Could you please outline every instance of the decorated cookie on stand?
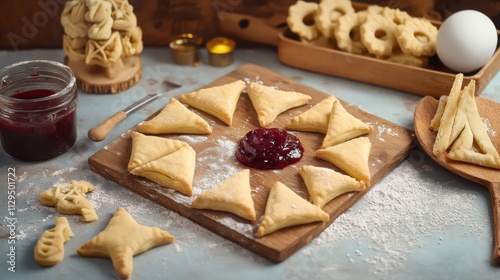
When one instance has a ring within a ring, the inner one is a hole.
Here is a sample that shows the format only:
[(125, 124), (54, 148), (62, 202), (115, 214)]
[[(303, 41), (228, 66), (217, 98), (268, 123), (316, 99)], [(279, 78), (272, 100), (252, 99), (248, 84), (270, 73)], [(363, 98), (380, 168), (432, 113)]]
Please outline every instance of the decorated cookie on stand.
[(138, 83), (142, 76), (142, 62), (139, 56), (143, 49), (141, 28), (137, 26), (137, 20), (132, 7), (127, 0), (71, 0), (66, 3), (60, 19), (64, 30), (63, 41), (63, 49), (66, 55), (65, 61), (75, 74), (79, 88), (85, 91), (95, 93), (119, 93)]

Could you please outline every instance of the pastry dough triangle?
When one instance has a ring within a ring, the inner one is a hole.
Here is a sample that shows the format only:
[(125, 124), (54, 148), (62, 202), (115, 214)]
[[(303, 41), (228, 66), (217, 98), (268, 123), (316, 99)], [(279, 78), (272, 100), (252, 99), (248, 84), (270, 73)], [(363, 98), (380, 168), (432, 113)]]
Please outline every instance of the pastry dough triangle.
[(200, 194), (192, 203), (192, 207), (198, 209), (209, 209), (230, 212), (243, 218), (248, 220), (255, 221), (256, 217), (255, 209), (253, 200), (251, 196), (250, 177), (250, 169), (245, 169), (234, 174), (213, 188)]
[[(465, 110), (457, 110), (457, 111), (454, 118), (452, 128), (450, 135), (450, 144), (457, 139), (457, 138), (463, 130), (468, 120), (467, 114)], [(460, 107), (461, 107), (465, 106), (464, 101), (465, 103), (467, 98), (460, 98), (458, 105)], [(466, 90), (462, 91), (462, 95), (466, 92), (464, 91)]]
[(294, 130), (308, 132), (316, 132), (320, 133), (325, 134), (327, 133), (328, 125), (332, 109), (334, 102), (338, 99), (334, 96), (329, 96), (301, 114), (292, 118), (286, 123), (285, 128), (289, 130)]
[(212, 133), (212, 129), (208, 123), (202, 118), (187, 108), (181, 103), (174, 98), (171, 98), (168, 104), (161, 110), (159, 114), (149, 120), (145, 121), (139, 128), (139, 132), (143, 133), (156, 134), (180, 133), (189, 134), (208, 134)]
[(81, 246), (77, 251), (78, 255), (84, 257), (106, 257), (111, 259), (114, 268), (118, 275), (123, 279), (127, 279), (132, 275), (133, 267), (133, 257), (146, 251), (154, 247), (170, 244), (174, 241), (174, 237), (167, 232), (157, 227), (149, 227), (138, 224), (134, 218), (124, 209), (119, 207), (104, 230)]
[(322, 149), (316, 150), (316, 156), (333, 164), (342, 170), (347, 174), (355, 178), (356, 179), (364, 182), (366, 186), (370, 186), (370, 173), (368, 161), (371, 148), (371, 143), (368, 137), (358, 137), (339, 144)]
[(209, 114), (219, 119), (227, 125), (231, 126), (236, 106), (242, 91), (246, 86), (245, 82), (241, 80), (237, 80), (237, 81), (219, 86), (200, 89), (196, 91), (181, 95), (179, 98), (180, 101)]
[(451, 145), (450, 138), (452, 131), (453, 122), (458, 109), (458, 105), (461, 93), (461, 89), (463, 80), (463, 74), (460, 73), (455, 76), (455, 79), (451, 89), (449, 95), (446, 100), (446, 105), (443, 111), (437, 135), (433, 147), (433, 151), (434, 155), (438, 155), (443, 152)]
[[(493, 168), (500, 169), (500, 158), (498, 153), (487, 133), (486, 129), (479, 114), (475, 100), (475, 81), (471, 80), (469, 84), (463, 91), (460, 97), (457, 110), (454, 121), (450, 140), (455, 140), (452, 144), (450, 151), (447, 155), (448, 158)], [(479, 149), (474, 148), (474, 144), (478, 145)], [(456, 136), (453, 135), (459, 135), (455, 141)]]
[(184, 146), (188, 146), (188, 144), (184, 142), (155, 136), (147, 136), (142, 134), (138, 132), (132, 131), (131, 133), (132, 143), (132, 147), (131, 156), (128, 165), (128, 171), (147, 163), (155, 160), (163, 156), (173, 152), (179, 149)]
[(465, 90), (464, 89), (463, 97), (465, 100), (463, 103), (464, 109), (460, 108), (458, 110), (465, 110), (467, 116), (467, 120), (470, 128), (473, 134), (475, 142), (479, 146), (480, 150), (486, 154), (489, 154), (496, 157), (500, 157), (496, 149), (488, 135), (482, 119), (477, 108), (475, 97), (475, 80), (471, 80)]
[(457, 140), (453, 143), (447, 157), (454, 160), (466, 162), (479, 165), (493, 168), (500, 169), (500, 157), (494, 155), (481, 153), (477, 151), (473, 148), (474, 140), (474, 136), (472, 131), (468, 123), (466, 123), (464, 128)]
[(191, 196), (193, 192), (192, 184), (194, 175), (196, 159), (196, 152), (188, 145), (181, 147), (173, 152), (163, 156), (158, 159), (135, 168), (130, 171), (132, 174), (145, 177), (157, 183), (162, 186), (168, 187), (176, 190), (186, 195)]
[(434, 131), (438, 131), (444, 111), (444, 109), (446, 106), (448, 96), (444, 95), (443, 95), (439, 98), (438, 103), (438, 107), (434, 116), (431, 120), (430, 127), (430, 129)]
[(330, 216), (320, 208), (308, 202), (282, 183), (280, 182), (276, 182), (271, 189), (267, 200), (264, 217), (257, 230), (256, 235), (258, 238), (286, 227), (320, 221), (328, 221)]
[(338, 144), (354, 138), (371, 132), (372, 128), (346, 111), (346, 110), (341, 104), (338, 100), (334, 102), (330, 116), (327, 132), (325, 137), (320, 148), (324, 148)]
[(271, 87), (251, 82), (248, 89), (248, 94), (251, 100), (253, 106), (257, 114), (260, 126), (265, 127), (275, 120), (278, 115), (292, 108), (307, 104), (312, 98), (309, 96), (299, 92), (278, 90)]
[(307, 188), (313, 204), (321, 208), (328, 203), (328, 202), (341, 195), (348, 192), (361, 191), (366, 189), (364, 181), (359, 181), (347, 175), (338, 172), (332, 169), (309, 165), (305, 165), (299, 169), (299, 173), (303, 179)]

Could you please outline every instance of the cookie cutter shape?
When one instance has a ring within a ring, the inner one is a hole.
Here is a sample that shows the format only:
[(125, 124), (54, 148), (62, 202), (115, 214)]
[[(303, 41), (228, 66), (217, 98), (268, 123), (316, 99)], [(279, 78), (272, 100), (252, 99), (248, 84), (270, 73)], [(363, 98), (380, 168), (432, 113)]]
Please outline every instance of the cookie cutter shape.
[(319, 4), (318, 9), (314, 18), (316, 27), (325, 38), (331, 38), (333, 35), (333, 31), (336, 24), (336, 20), (343, 15), (348, 14), (355, 13), (355, 11), (350, 0), (322, 0)]
[(369, 53), (373, 54), (378, 57), (385, 57), (391, 55), (393, 51), (394, 46), (397, 46), (396, 33), (396, 24), (392, 20), (385, 17), (381, 15), (369, 15), (366, 21), (360, 26), (360, 30), (361, 40), (363, 44), (368, 50)]
[(308, 40), (312, 40), (318, 37), (319, 33), (314, 24), (309, 25), (304, 22), (306, 18), (310, 16), (314, 16), (318, 9), (318, 4), (316, 3), (301, 1), (299, 0), (293, 5), (289, 7), (288, 15), (287, 19), (287, 23), (291, 31), (298, 35), (299, 37), (304, 38)]
[(85, 193), (92, 192), (95, 188), (91, 183), (84, 181), (71, 181), (70, 183), (58, 184), (40, 193), (39, 198), (43, 205), (51, 206), (55, 206), (58, 212), (62, 214), (80, 214), (85, 222), (92, 222), (98, 219), (97, 215), (93, 206), (85, 197)]
[(422, 18), (410, 18), (405, 20), (404, 24), (397, 26), (398, 32), (397, 40), (400, 47), (404, 53), (408, 53), (417, 56), (433, 56), (436, 52), (436, 41), (438, 30), (429, 20)]
[(337, 23), (334, 29), (334, 35), (337, 42), (337, 46), (342, 50), (346, 51), (350, 53), (359, 54), (365, 53), (367, 49), (363, 44), (360, 37), (360, 27), (366, 18), (366, 15), (362, 13), (356, 13), (352, 14), (347, 14), (339, 18)]
[(66, 217), (56, 217), (56, 226), (43, 232), (43, 233), (38, 240), (34, 248), (34, 257), (36, 262), (43, 266), (53, 266), (57, 264), (63, 260), (64, 256), (64, 244), (74, 235), (71, 229)]

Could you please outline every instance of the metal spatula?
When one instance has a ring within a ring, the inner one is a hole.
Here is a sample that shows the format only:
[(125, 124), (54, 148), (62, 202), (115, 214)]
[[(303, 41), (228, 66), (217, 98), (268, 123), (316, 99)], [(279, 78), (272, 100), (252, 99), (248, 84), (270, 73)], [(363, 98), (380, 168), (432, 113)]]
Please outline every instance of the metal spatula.
[(93, 128), (88, 131), (88, 136), (92, 141), (97, 142), (104, 140), (112, 129), (119, 123), (123, 120), (130, 114), (138, 109), (144, 105), (162, 96), (169, 91), (181, 86), (168, 81), (164, 81), (165, 89), (160, 93), (151, 94), (147, 95), (143, 98), (135, 102), (129, 106), (118, 112), (113, 115), (107, 119), (97, 126)]

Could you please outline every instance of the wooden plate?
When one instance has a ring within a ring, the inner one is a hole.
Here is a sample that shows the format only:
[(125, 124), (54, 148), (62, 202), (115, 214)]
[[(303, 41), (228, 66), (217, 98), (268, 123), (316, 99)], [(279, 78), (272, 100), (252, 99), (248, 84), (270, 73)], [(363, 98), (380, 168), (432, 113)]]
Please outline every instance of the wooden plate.
[[(303, 43), (287, 28), (278, 33), (278, 55), (280, 62), (298, 68), (377, 85), (404, 91), (423, 96), (432, 96), (437, 97), (449, 94), (449, 85), (452, 84), (457, 73), (445, 67), (436, 55), (430, 58), (428, 66), (424, 68), (405, 65), (363, 55), (351, 54), (337, 49), (314, 46)], [(487, 63), (480, 69), (472, 73), (465, 73), (464, 82), (468, 83), (471, 79), (476, 81), (476, 95), (480, 94), (500, 68), (500, 49), (497, 45), (497, 50)], [(353, 6), (357, 11), (365, 10), (369, 5), (353, 1)], [(442, 22), (436, 21), (431, 22), (439, 28)]]
[[(429, 128), (432, 119), (436, 113), (438, 105), (438, 100), (430, 96), (426, 96), (417, 104), (414, 115), (414, 125), (416, 136), (423, 149), (432, 159), (445, 168), (458, 175), (472, 181), (487, 187), (490, 193), (493, 211), (493, 225), (494, 245), (492, 257), (492, 262), (498, 266), (500, 263), (500, 171), (496, 169), (484, 167), (466, 162), (456, 161), (449, 159), (444, 152), (436, 157), (433, 152), (433, 148), (437, 133)], [(479, 113), (483, 119), (488, 121), (488, 125), (492, 132), (497, 132), (500, 128), (500, 120), (497, 113), (500, 109), (500, 104), (484, 98), (476, 97), (476, 102)], [(497, 137), (489, 137), (497, 150), (500, 150), (500, 139)]]
[[(229, 213), (206, 210), (190, 209), (190, 204), (199, 193), (210, 188), (235, 172), (244, 168), (234, 157), (236, 142), (249, 131), (258, 127), (257, 117), (247, 94), (243, 93), (239, 100), (231, 128), (213, 117), (200, 111), (191, 109), (208, 121), (213, 128), (213, 133), (207, 136), (169, 135), (162, 136), (184, 141), (190, 144), (197, 153), (197, 164), (193, 183), (195, 196), (188, 197), (140, 177), (134, 176), (127, 172), (127, 165), (130, 157), (131, 145), (130, 132), (137, 129), (137, 125), (88, 158), (91, 168), (103, 176), (161, 205), (242, 246), (275, 262), (281, 262), (319, 234), (339, 216), (363, 196), (371, 187), (362, 192), (344, 194), (325, 205), (324, 209), (330, 216), (330, 221), (322, 223), (314, 223), (281, 230), (262, 238), (256, 238), (254, 234), (259, 222), (249, 222)], [(373, 144), (369, 159), (372, 187), (407, 156), (413, 144), (414, 135), (411, 131), (368, 113), (355, 106), (342, 102), (347, 111), (363, 121), (373, 126), (373, 132), (368, 136)], [(313, 157), (316, 151), (321, 145), (324, 135), (317, 133), (290, 132), (300, 138), (305, 150), (304, 158), (297, 163), (280, 170), (270, 170), (264, 171), (251, 169), (251, 186), (258, 219), (262, 217), (270, 187), (278, 180), (282, 182), (304, 198), (308, 199), (307, 190), (297, 170), (304, 164), (335, 168), (332, 164)], [(259, 81), (283, 90), (295, 90), (309, 95), (313, 98), (308, 105), (290, 110), (280, 115), (269, 127), (283, 128), (288, 119), (303, 112), (329, 95), (311, 88), (271, 71), (253, 64), (247, 64), (205, 86), (210, 87), (228, 83), (239, 79), (247, 81)]]
[[(340, 50), (309, 45), (299, 42), (290, 30), (286, 29), (278, 35), (278, 57), (281, 62), (289, 66), (320, 73), (349, 79), (408, 92), (416, 95), (437, 97), (449, 94), (449, 85), (453, 83), (456, 73), (446, 69), (441, 63), (436, 56), (432, 57), (429, 62), (429, 66), (425, 68), (410, 66), (362, 55), (352, 54)], [(476, 82), (476, 95), (479, 95), (500, 68), (500, 51), (498, 48), (492, 58), (476, 73), (464, 75), (464, 84), (474, 79)]]
[[(452, 84), (457, 73), (445, 67), (435, 55), (429, 59), (428, 65), (424, 68), (406, 65), (368, 56), (348, 53), (335, 47), (323, 47), (304, 43), (286, 27), (286, 15), (280, 14), (275, 14), (267, 18), (254, 17), (244, 14), (232, 13), (226, 13), (223, 18), (219, 19), (219, 28), (225, 34), (231, 37), (263, 44), (276, 45), (279, 59), (284, 64), (301, 69), (386, 87), (424, 96), (432, 96), (437, 97), (449, 94), (449, 85)], [(467, 84), (471, 80), (476, 80), (476, 95), (479, 95), (500, 68), (500, 49), (498, 48), (487, 64), (477, 71), (472, 73), (465, 73), (464, 79)], [(356, 11), (366, 10), (369, 4), (352, 1), (352, 5)], [(442, 23), (438, 21), (431, 21), (438, 28)]]

